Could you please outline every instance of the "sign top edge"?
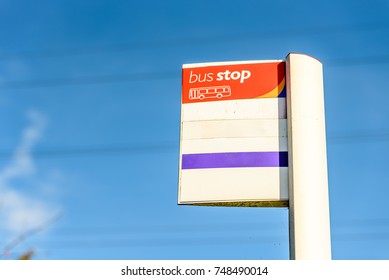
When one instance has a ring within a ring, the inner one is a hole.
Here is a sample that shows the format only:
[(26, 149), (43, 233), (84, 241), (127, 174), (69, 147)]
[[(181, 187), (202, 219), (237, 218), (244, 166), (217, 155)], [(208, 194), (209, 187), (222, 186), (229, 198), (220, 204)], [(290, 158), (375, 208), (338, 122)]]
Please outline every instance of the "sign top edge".
[(195, 63), (183, 64), (182, 67), (183, 69), (188, 68), (206, 67), (209, 66), (219, 66), (230, 65), (249, 64), (266, 63), (283, 62), (286, 60), (248, 60), (246, 61), (231, 61), (217, 62), (213, 62)]

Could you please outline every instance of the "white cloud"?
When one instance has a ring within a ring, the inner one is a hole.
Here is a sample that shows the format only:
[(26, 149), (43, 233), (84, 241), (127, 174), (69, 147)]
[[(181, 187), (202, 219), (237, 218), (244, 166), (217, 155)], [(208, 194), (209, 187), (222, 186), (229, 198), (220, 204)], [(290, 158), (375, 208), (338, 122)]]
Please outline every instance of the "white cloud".
[(38, 199), (29, 197), (17, 191), (9, 189), (2, 193), (2, 197), (3, 201), (2, 207), (4, 223), (8, 231), (12, 233), (18, 234), (31, 228), (32, 227), (40, 226), (42, 224), (46, 221), (50, 219), (51, 212), (49, 212), (48, 204)]
[[(28, 111), (27, 116), (30, 123), (28, 127), (23, 131), (19, 145), (16, 148), (10, 161), (0, 172), (0, 221), (7, 232), (11, 235), (17, 235), (40, 225), (50, 220), (55, 212), (54, 206), (42, 198), (41, 198), (37, 187), (25, 193), (14, 185), (16, 180), (26, 180), (32, 181), (38, 186), (40, 183), (36, 175), (38, 171), (32, 156), (32, 151), (35, 145), (42, 136), (47, 122), (46, 117), (37, 111)], [(35, 194), (32, 197), (31, 193)]]
[(43, 115), (36, 111), (28, 111), (27, 116), (31, 122), (30, 126), (25, 129), (21, 138), (21, 142), (14, 152), (12, 160), (3, 170), (0, 170), (0, 190), (8, 185), (12, 179), (17, 178), (28, 176), (33, 174), (34, 170), (34, 165), (31, 154), (32, 149), (35, 144), (40, 138), (46, 125), (46, 119)]

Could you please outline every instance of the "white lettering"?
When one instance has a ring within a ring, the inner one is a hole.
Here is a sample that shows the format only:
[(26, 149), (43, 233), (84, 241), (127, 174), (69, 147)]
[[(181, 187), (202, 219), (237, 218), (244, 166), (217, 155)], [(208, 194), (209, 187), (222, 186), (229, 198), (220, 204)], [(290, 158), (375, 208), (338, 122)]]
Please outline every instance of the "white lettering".
[(236, 71), (230, 72), (232, 71), (226, 70), (225, 72), (221, 72), (217, 73), (217, 81), (228, 80), (239, 80), (241, 84), (242, 83), (251, 76), (251, 72), (247, 70), (242, 70), (242, 72)]
[[(244, 83), (247, 78), (248, 80), (251, 76), (251, 72), (249, 70), (235, 71), (232, 72), (228, 70), (227, 70), (223, 72), (219, 72), (215, 75), (217, 76), (216, 80), (219, 81), (228, 80), (226, 81), (233, 80), (239, 80), (240, 83)], [(212, 82), (214, 78), (213, 77), (214, 73), (196, 74), (191, 71), (190, 74), (189, 79), (189, 83), (194, 83), (198, 82), (202, 83), (207, 82)]]
[(251, 72), (247, 70), (243, 70), (242, 73), (240, 81), (240, 83), (243, 83), (245, 79), (246, 79), (250, 78), (251, 74)]
[(200, 74), (196, 74), (191, 71), (190, 74), (189, 79), (189, 83), (202, 82), (209, 82), (213, 81), (213, 73)]

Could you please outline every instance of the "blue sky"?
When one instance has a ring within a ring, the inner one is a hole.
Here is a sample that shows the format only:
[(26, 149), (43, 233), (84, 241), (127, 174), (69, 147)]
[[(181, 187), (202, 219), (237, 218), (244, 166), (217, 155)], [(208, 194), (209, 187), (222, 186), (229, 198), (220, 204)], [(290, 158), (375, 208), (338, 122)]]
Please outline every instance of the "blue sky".
[(31, 248), (35, 250), (34, 259), (288, 259), (288, 210), (263, 208), (216, 208), (177, 206), (181, 77), (181, 64), (217, 61), (284, 59), (289, 52), (305, 53), (320, 59), (324, 66), (332, 245), (333, 259), (389, 259), (389, 179), (387, 158), (389, 154), (388, 95), (383, 87), (388, 77), (389, 47), (389, 1), (257, 1), (252, 0), (194, 1), (74, 1), (22, 1), (0, 0), (0, 132), (0, 246), (3, 259), (14, 259)]

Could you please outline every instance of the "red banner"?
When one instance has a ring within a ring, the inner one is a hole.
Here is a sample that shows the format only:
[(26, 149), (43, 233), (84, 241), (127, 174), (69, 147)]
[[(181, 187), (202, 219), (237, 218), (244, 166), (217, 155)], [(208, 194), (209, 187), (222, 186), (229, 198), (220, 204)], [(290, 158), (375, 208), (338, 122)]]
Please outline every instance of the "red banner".
[(241, 99), (264, 98), (273, 98), (285, 96), (285, 63), (280, 60), (275, 62), (251, 62), (239, 64), (212, 64), (208, 65), (200, 64), (199, 65), (193, 64), (183, 68), (182, 81), (182, 103), (189, 103), (215, 101)]

